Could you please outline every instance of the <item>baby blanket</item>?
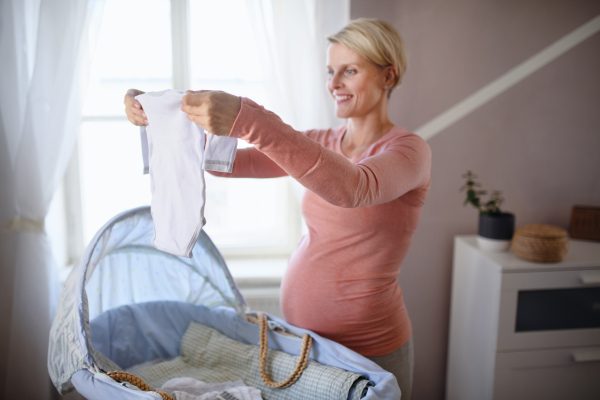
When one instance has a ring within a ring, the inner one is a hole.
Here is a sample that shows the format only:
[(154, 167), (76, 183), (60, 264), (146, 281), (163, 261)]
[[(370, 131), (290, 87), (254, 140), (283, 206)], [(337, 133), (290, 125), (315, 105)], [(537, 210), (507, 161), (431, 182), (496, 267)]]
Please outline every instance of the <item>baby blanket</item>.
[[(265, 400), (357, 400), (365, 396), (367, 387), (374, 385), (361, 374), (346, 371), (339, 368), (324, 365), (310, 359), (298, 381), (284, 389), (274, 389), (266, 386), (261, 379), (259, 369), (259, 347), (245, 344), (231, 339), (216, 330), (201, 324), (191, 322), (181, 342), (181, 355), (173, 359), (136, 371), (136, 375), (152, 387), (160, 387), (168, 380), (180, 377), (188, 377), (207, 382), (224, 382), (242, 379), (244, 383), (259, 390)], [(268, 373), (275, 382), (286, 378), (294, 368), (298, 358), (283, 352), (271, 349), (268, 353)]]

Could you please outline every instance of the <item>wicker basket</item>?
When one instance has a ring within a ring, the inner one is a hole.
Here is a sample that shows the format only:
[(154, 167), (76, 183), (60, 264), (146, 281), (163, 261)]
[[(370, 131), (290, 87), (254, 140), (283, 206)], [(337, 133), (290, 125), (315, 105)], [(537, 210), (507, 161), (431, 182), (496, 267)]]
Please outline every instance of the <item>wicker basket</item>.
[(512, 248), (515, 254), (520, 258), (529, 261), (547, 263), (560, 262), (568, 252), (569, 242), (566, 230), (557, 226), (538, 224), (523, 226), (517, 229), (512, 240)]

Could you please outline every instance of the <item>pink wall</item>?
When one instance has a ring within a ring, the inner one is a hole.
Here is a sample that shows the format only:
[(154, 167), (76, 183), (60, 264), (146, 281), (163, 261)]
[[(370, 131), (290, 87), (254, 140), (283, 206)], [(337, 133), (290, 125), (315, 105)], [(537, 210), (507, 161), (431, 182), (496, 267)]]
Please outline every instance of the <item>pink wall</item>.
[[(596, 34), (429, 140), (433, 155), (432, 186), (414, 242), (402, 268), (400, 279), (413, 324), (416, 360), (413, 400), (444, 398), (452, 259), (452, 239), (454, 235), (476, 233), (477, 211), (461, 206), (464, 198), (458, 189), (462, 184), (461, 174), (470, 169), (477, 173), (485, 188), (501, 190), (506, 200), (505, 209), (516, 214), (517, 226), (532, 223), (550, 223), (568, 228), (571, 206), (575, 204), (600, 205), (600, 34)], [(414, 130), (563, 36), (600, 14), (600, 1), (529, 1), (503, 0), (480, 2), (465, 0), (376, 1), (351, 0), (351, 18), (368, 17), (380, 18), (395, 24), (408, 46), (409, 66), (403, 85), (392, 96), (390, 115), (395, 124)]]

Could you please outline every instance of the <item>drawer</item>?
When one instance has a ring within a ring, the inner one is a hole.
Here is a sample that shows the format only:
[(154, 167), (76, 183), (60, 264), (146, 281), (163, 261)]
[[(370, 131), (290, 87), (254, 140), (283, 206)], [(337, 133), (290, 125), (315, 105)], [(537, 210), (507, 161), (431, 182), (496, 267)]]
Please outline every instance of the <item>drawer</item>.
[(497, 353), (495, 365), (494, 400), (542, 399), (547, 400), (557, 399), (582, 400), (600, 399), (600, 347), (587, 347), (585, 348), (578, 348)]
[(499, 310), (498, 342), (497, 349), (500, 351), (600, 345), (600, 269), (582, 269), (580, 270), (533, 272), (503, 274)]

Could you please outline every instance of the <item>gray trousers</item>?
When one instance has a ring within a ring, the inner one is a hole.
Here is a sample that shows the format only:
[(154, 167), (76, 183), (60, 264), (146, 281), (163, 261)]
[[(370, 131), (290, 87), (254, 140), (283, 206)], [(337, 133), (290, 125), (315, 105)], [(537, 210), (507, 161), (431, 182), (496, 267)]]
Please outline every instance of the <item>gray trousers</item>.
[(397, 380), (401, 391), (401, 400), (409, 400), (411, 396), (414, 365), (414, 357), (413, 340), (411, 336), (407, 343), (393, 352), (386, 355), (374, 357), (367, 357), (385, 370), (393, 373)]

